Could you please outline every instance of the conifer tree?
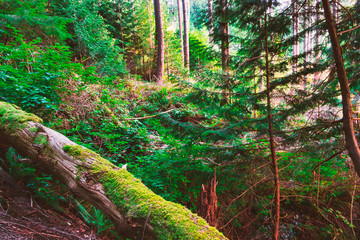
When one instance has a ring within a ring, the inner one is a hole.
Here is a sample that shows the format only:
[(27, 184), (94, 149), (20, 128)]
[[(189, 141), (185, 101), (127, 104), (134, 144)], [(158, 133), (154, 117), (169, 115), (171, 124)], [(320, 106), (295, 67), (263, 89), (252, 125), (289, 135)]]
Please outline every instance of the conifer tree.
[(334, 18), (331, 11), (330, 4), (329, 0), (322, 0), (326, 22), (330, 37), (331, 41), (332, 49), (334, 57), (341, 90), (342, 99), (343, 117), (342, 121), (345, 135), (346, 147), (355, 167), (356, 172), (360, 177), (360, 151), (357, 138), (356, 140), (354, 125), (353, 114), (353, 109), (351, 99), (351, 94), (343, 59), (342, 51), (337, 35)]

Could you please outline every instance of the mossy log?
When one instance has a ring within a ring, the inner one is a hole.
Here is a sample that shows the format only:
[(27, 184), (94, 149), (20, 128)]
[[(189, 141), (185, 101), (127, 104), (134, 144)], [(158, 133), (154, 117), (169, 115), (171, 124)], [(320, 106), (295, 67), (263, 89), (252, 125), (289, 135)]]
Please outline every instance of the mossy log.
[(208, 225), (206, 221), (181, 205), (170, 202), (155, 194), (125, 169), (119, 168), (97, 154), (71, 141), (63, 135), (42, 125), (42, 120), (37, 116), (24, 112), (16, 106), (0, 101), (0, 141), (15, 148), (20, 154), (29, 158), (43, 171), (51, 174), (59, 179), (63, 183), (78, 197), (86, 200), (102, 211), (113, 223), (118, 232), (123, 236), (133, 239), (142, 239), (144, 227), (146, 230), (145, 239), (227, 239), (217, 229)]

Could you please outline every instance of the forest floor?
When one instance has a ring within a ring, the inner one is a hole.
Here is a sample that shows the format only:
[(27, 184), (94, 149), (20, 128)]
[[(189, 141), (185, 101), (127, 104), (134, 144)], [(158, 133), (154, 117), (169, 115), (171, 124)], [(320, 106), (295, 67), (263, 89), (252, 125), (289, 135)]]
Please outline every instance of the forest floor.
[(93, 239), (91, 240), (101, 239), (75, 214), (70, 212), (60, 213), (54, 210), (50, 207), (44, 206), (43, 204), (37, 203), (31, 193), (25, 189), (22, 185), (18, 183), (6, 172), (0, 168), (0, 240), (17, 239), (67, 239), (71, 240), (84, 239)]

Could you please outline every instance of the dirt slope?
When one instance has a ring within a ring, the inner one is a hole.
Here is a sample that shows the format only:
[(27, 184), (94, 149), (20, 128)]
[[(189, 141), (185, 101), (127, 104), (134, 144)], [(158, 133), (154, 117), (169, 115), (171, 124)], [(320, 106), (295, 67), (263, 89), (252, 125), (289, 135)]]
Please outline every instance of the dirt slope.
[(67, 239), (71, 240), (84, 239), (99, 239), (90, 228), (85, 225), (82, 221), (71, 213), (64, 214), (60, 214), (49, 208), (42, 206), (40, 206), (26, 189), (14, 181), (12, 177), (2, 169), (0, 168), (0, 240), (15, 239)]

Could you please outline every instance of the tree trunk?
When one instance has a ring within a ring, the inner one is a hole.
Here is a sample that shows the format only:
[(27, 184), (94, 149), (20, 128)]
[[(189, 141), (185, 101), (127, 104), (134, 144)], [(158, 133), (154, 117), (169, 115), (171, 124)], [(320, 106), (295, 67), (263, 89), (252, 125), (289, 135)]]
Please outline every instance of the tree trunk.
[(338, 38), (334, 20), (331, 11), (329, 0), (322, 0), (327, 26), (331, 41), (332, 49), (335, 60), (337, 71), (338, 77), (340, 84), (342, 98), (343, 112), (343, 127), (345, 135), (346, 147), (351, 158), (358, 176), (360, 176), (360, 152), (358, 144), (355, 135), (353, 119), (353, 113), (351, 99), (350, 87), (349, 87), (343, 60), (342, 51)]
[(279, 234), (280, 212), (280, 189), (279, 176), (279, 172), (276, 155), (276, 151), (274, 138), (273, 133), (272, 117), (271, 96), (270, 83), (269, 60), (268, 37), (267, 30), (268, 32), (267, 23), (267, 6), (265, 9), (264, 23), (265, 27), (265, 47), (266, 55), (265, 53), (266, 67), (266, 84), (267, 90), (266, 88), (267, 100), (268, 122), (268, 128), (270, 144), (271, 157), (274, 176), (275, 194), (274, 198), (275, 202), (274, 230), (273, 235), (273, 239), (276, 240), (279, 238)]
[(30, 158), (38, 167), (38, 169), (53, 175), (64, 184), (78, 197), (86, 200), (102, 211), (112, 222), (121, 236), (133, 239), (141, 239), (142, 233), (146, 228), (145, 239), (227, 239), (214, 228), (209, 226), (205, 220), (192, 213), (181, 205), (166, 201), (151, 191), (125, 169), (117, 167), (97, 154), (76, 144), (61, 134), (46, 127), (41, 124), (42, 120), (36, 116), (22, 111), (12, 104), (0, 102), (0, 140), (5, 146), (10, 145), (16, 149), (22, 156)]
[[(304, 34), (303, 46), (304, 60), (304, 68), (306, 69), (308, 68), (309, 56), (309, 32), (307, 29)], [(309, 16), (308, 12), (310, 11), (309, 5), (309, 1), (307, 0), (305, 0), (304, 6), (303, 21), (303, 28), (304, 30), (309, 27)], [(306, 73), (303, 77), (303, 83), (302, 81), (303, 87), (302, 85), (303, 90), (305, 90), (308, 78), (307, 74)]]
[(154, 0), (154, 7), (155, 19), (156, 27), (155, 31), (156, 31), (157, 51), (157, 65), (155, 73), (156, 83), (156, 84), (161, 85), (163, 84), (164, 64), (164, 37), (163, 28), (162, 17), (160, 0)]
[(229, 50), (229, 32), (228, 11), (228, 0), (220, 0), (220, 21), (219, 25), (220, 25), (221, 46), (222, 66), (222, 70), (225, 74), (224, 79), (224, 89), (222, 98), (221, 103), (221, 105), (226, 105), (229, 101), (229, 90), (230, 86), (229, 78), (228, 73), (229, 75), (229, 61), (230, 57)]
[(180, 44), (181, 52), (181, 56), (183, 62), (184, 56), (184, 51), (183, 42), (182, 25), (182, 16), (180, 0), (177, 0), (178, 14), (179, 31)]
[[(295, 74), (297, 71), (298, 64), (299, 50), (299, 36), (298, 38), (299, 30), (299, 20), (298, 5), (297, 0), (294, 0), (293, 3), (293, 34), (294, 38), (293, 49), (293, 59), (294, 57), (293, 64), (293, 73)], [(293, 91), (292, 89), (291, 92)]]
[[(320, 0), (315, 0), (316, 15), (315, 20), (317, 23), (317, 25), (320, 19)], [(320, 39), (321, 33), (318, 28), (315, 31), (315, 45), (316, 49), (317, 47), (320, 43)], [(314, 83), (317, 84), (318, 84), (319, 80), (320, 80), (321, 72), (318, 72), (318, 71), (314, 73)], [(320, 59), (321, 55), (320, 51), (316, 52), (318, 53), (314, 52), (315, 58), (315, 63), (318, 64)]]
[(189, 72), (190, 70), (190, 65), (189, 46), (189, 26), (187, 12), (187, 0), (182, 0), (183, 10), (184, 31), (184, 66)]
[(221, 41), (221, 46), (222, 66), (222, 70), (226, 73), (228, 73), (229, 67), (229, 60), (230, 56), (229, 51), (229, 23), (227, 18), (228, 16), (228, 0), (220, 0), (221, 19), (220, 21)]
[(213, 37), (214, 31), (213, 14), (213, 7), (212, 0), (208, 0), (208, 9), (209, 25), (209, 42), (212, 47), (214, 45), (214, 41)]

